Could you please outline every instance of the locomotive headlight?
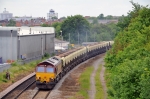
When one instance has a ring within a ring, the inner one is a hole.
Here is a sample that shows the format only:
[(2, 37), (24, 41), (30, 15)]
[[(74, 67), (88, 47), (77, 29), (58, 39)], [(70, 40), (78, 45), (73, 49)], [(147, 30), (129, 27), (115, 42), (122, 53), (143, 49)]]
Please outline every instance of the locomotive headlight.
[(42, 78), (39, 76), (37, 76), (36, 79), (39, 80)]
[(50, 81), (53, 81), (55, 79), (51, 78), (50, 77)]

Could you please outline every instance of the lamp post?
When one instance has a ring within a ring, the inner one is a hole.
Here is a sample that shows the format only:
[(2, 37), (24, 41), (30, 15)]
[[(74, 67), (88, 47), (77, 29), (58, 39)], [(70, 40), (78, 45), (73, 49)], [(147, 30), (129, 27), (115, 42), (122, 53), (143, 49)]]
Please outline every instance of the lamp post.
[(20, 29), (19, 27), (18, 38), (18, 59), (20, 59)]
[(78, 47), (79, 45), (79, 31), (78, 33)]
[(62, 50), (62, 31), (60, 31), (61, 33), (61, 52)]
[(12, 34), (13, 30), (11, 30), (11, 49), (10, 47), (11, 53), (11, 62), (12, 64), (13, 56), (13, 52), (12, 49), (13, 51), (12, 44), (13, 44), (12, 41)]
[(86, 43), (87, 41), (87, 31), (86, 33)]
[(70, 42), (70, 32), (69, 34), (69, 44)]
[(42, 35), (41, 40), (41, 45), (42, 55), (43, 57), (43, 33), (41, 32)]

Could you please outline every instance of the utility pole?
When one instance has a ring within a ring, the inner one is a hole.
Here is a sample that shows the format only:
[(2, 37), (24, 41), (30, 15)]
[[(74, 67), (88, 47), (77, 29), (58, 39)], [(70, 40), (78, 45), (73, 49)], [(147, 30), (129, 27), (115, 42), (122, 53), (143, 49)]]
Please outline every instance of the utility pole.
[(95, 41), (95, 32), (94, 34), (94, 43)]
[(43, 33), (41, 31), (42, 36), (41, 39), (41, 43), (42, 53), (42, 57), (43, 55)]
[(62, 42), (63, 38), (62, 35), (62, 31), (60, 31), (61, 33), (61, 52), (62, 50)]
[(86, 33), (86, 43), (87, 41), (87, 31)]
[(70, 32), (69, 34), (69, 43), (70, 41)]
[(79, 31), (78, 33), (78, 46), (79, 44)]
[(18, 59), (20, 59), (20, 29), (19, 27), (18, 39)]
[(13, 45), (12, 40), (12, 31), (14, 30), (11, 30), (11, 49), (10, 47), (11, 51), (11, 62), (12, 64), (13, 56), (13, 52), (12, 43)]

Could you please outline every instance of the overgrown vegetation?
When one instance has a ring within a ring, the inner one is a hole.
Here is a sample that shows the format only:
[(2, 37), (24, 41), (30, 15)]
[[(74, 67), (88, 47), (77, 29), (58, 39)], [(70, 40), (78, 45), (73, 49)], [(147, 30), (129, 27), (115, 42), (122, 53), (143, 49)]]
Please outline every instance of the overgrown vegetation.
[[(35, 66), (40, 62), (45, 59), (49, 58), (51, 56), (47, 53), (46, 52), (42, 60), (37, 60), (23, 65), (19, 64), (16, 62), (12, 63), (10, 68), (8, 70), (4, 70), (4, 71), (0, 73), (0, 91), (2, 91), (2, 87), (3, 89), (2, 85), (14, 83), (16, 81), (29, 74), (35, 71)], [(8, 71), (10, 75), (10, 80), (7, 80), (6, 77), (6, 72)]]
[(9, 80), (12, 81), (16, 78), (15, 77), (26, 72), (33, 72), (36, 65), (36, 64), (40, 62), (41, 61), (35, 61), (24, 65), (16, 64), (18, 63), (13, 63), (11, 67), (7, 70), (4, 70), (4, 71), (0, 73), (0, 84), (5, 81), (5, 82), (10, 81), (5, 78), (6, 71), (9, 71), (11, 79)]
[[(91, 74), (94, 69), (94, 67), (92, 66), (88, 67), (87, 67), (83, 73), (81, 75), (79, 79), (80, 89), (78, 93), (75, 95), (78, 97), (82, 97), (84, 99), (89, 99), (88, 91), (90, 90), (90, 78)], [(75, 98), (70, 98), (73, 99)]]
[(111, 78), (108, 85), (110, 85), (108, 90), (109, 98), (112, 99), (150, 99), (150, 9), (147, 5), (145, 7), (131, 1), (133, 7), (132, 11), (129, 12), (127, 16), (123, 16), (119, 22), (118, 25), (120, 27), (120, 31), (117, 35), (115, 39), (115, 42), (112, 49), (107, 53), (107, 57), (105, 58), (106, 64), (107, 69), (109, 69), (110, 74), (109, 78)]

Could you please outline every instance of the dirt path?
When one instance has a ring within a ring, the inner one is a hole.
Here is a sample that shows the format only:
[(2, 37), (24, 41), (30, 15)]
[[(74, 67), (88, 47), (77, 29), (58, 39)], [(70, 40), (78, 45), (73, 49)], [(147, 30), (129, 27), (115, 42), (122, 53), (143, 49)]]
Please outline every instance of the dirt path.
[(84, 99), (84, 97), (78, 96), (76, 96), (77, 91), (78, 92), (80, 87), (79, 82), (78, 80), (80, 76), (85, 69), (86, 67), (90, 66), (94, 66), (94, 70), (92, 74), (90, 75), (93, 76), (93, 79), (91, 76), (91, 91), (87, 91), (87, 94), (89, 94), (93, 97), (90, 97), (90, 99), (94, 99), (96, 90), (95, 87), (95, 80), (93, 80), (95, 73), (94, 75), (94, 73), (98, 68), (99, 64), (102, 64), (103, 62), (103, 58), (105, 54), (101, 54), (103, 55), (99, 55), (77, 66), (63, 77), (59, 83), (57, 84), (48, 97), (48, 99), (68, 99), (72, 97), (76, 97), (72, 99)]
[[(89, 93), (89, 95), (90, 99), (95, 99), (96, 90), (95, 85), (95, 78), (96, 72), (100, 64), (104, 64), (104, 63), (103, 59), (105, 58), (101, 58), (99, 59), (95, 61), (94, 60), (93, 67), (94, 65), (94, 70), (91, 75), (90, 79), (91, 87)], [(102, 79), (101, 81), (103, 81)]]

